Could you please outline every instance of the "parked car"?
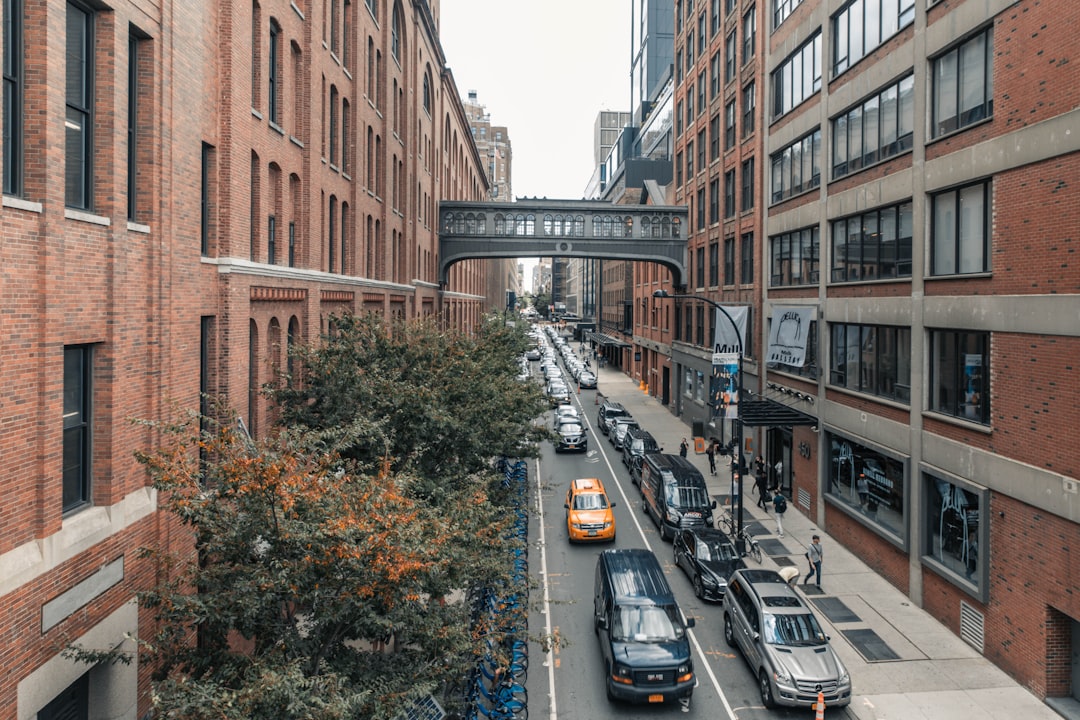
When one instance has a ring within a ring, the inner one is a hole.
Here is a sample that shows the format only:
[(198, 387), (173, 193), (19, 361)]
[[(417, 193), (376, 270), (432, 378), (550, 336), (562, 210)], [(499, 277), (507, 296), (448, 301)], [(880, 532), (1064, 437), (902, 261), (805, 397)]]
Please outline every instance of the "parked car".
[(559, 425), (568, 419), (581, 424), (581, 418), (575, 406), (568, 403), (557, 405), (554, 409), (553, 416), (554, 414), (553, 428), (557, 430)]
[(606, 435), (609, 432), (608, 421), (616, 417), (630, 416), (628, 410), (620, 403), (608, 400), (604, 400), (601, 404), (598, 411), (598, 424), (602, 432)]
[(609, 501), (603, 485), (598, 478), (573, 479), (564, 504), (569, 541), (614, 541), (616, 536), (615, 521), (613, 511), (615, 504)]
[(595, 374), (588, 370), (584, 370), (578, 374), (577, 379), (582, 389), (595, 389), (597, 386), (597, 378)]
[(609, 438), (616, 449), (621, 450), (623, 440), (626, 436), (628, 430), (641, 427), (636, 420), (629, 416), (614, 419), (609, 430)]
[[(648, 431), (639, 427), (630, 429), (622, 443), (622, 456), (624, 464), (631, 469), (632, 480), (636, 484), (640, 478), (640, 458), (647, 454), (662, 451), (655, 439)], [(637, 477), (634, 477), (633, 467), (637, 464)]]
[(563, 403), (569, 403), (571, 399), (571, 394), (569, 388), (561, 381), (551, 381), (547, 387), (547, 394), (553, 407)]
[(556, 430), (559, 436), (555, 446), (556, 452), (572, 451), (587, 452), (587, 435), (586, 431), (577, 418), (565, 417)]
[(731, 575), (723, 603), (724, 638), (730, 647), (738, 647), (757, 678), (762, 702), (768, 709), (779, 705), (810, 708), (816, 703), (820, 691), (823, 695), (826, 706), (832, 708), (850, 704), (852, 689), (850, 675), (819, 624), (815, 615), (799, 594), (775, 570), (739, 569)]
[(681, 568), (691, 581), (697, 597), (701, 599), (720, 602), (726, 594), (728, 577), (736, 570), (745, 566), (735, 546), (724, 532), (711, 528), (699, 528), (678, 530), (673, 539), (673, 558), (676, 565)]
[(541, 359), (541, 353), (538, 347), (534, 347), (526, 350), (526, 358), (531, 361), (537, 361)]

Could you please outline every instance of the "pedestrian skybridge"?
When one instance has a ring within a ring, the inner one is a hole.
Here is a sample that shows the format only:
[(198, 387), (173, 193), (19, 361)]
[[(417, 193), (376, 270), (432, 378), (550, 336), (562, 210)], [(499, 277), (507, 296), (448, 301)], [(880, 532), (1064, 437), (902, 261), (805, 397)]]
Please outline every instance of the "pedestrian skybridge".
[(686, 243), (687, 207), (677, 206), (615, 205), (604, 201), (525, 199), (509, 203), (454, 201), (442, 201), (439, 207), (440, 258), (439, 279), (445, 286), (450, 266), (458, 262), (473, 258), (546, 257), (574, 257), (656, 262), (670, 269), (675, 287), (684, 287), (686, 279)]

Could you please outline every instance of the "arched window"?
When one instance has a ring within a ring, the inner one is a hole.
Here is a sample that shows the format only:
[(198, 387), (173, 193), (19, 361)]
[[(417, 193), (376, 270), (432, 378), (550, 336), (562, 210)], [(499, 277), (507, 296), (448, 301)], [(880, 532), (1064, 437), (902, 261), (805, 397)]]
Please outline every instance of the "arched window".
[(430, 115), (431, 113), (432, 100), (431, 75), (431, 71), (430, 66), (427, 66), (423, 80), (423, 109)]
[(393, 11), (391, 34), (391, 50), (392, 56), (396, 62), (400, 65), (401, 61), (401, 40), (402, 28), (400, 4), (395, 4)]

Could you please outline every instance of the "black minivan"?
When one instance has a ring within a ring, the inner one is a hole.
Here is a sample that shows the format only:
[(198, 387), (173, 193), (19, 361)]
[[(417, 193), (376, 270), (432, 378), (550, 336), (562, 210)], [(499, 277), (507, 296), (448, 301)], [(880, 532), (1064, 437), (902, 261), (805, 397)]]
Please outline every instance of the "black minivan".
[(609, 700), (623, 700), (636, 703), (660, 703), (675, 700), (689, 701), (696, 684), (687, 629), (694, 626), (694, 618), (684, 619), (656, 556), (649, 549), (606, 549), (597, 560), (594, 594), (594, 628), (599, 638), (605, 667), (606, 692)]
[(639, 484), (642, 494), (642, 509), (653, 518), (665, 540), (673, 538), (679, 528), (713, 527), (713, 511), (718, 503), (710, 498), (704, 478), (698, 469), (687, 459), (675, 454), (654, 453), (644, 456)]

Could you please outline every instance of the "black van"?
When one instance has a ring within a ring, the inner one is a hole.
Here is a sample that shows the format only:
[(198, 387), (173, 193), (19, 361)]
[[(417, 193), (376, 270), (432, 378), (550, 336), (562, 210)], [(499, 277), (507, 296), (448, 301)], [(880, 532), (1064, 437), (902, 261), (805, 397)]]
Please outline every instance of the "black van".
[(594, 628), (599, 638), (605, 666), (606, 689), (608, 700), (624, 700), (637, 703), (655, 703), (683, 700), (688, 702), (696, 684), (687, 629), (694, 626), (694, 618), (684, 620), (658, 560), (651, 551), (643, 549), (615, 549), (602, 552), (597, 561), (594, 594)]
[(710, 527), (714, 525), (712, 511), (718, 504), (709, 497), (704, 478), (695, 466), (688, 460), (678, 455), (656, 453), (644, 456), (639, 484), (643, 497), (641, 509), (653, 517), (664, 539), (671, 539), (679, 528)]

